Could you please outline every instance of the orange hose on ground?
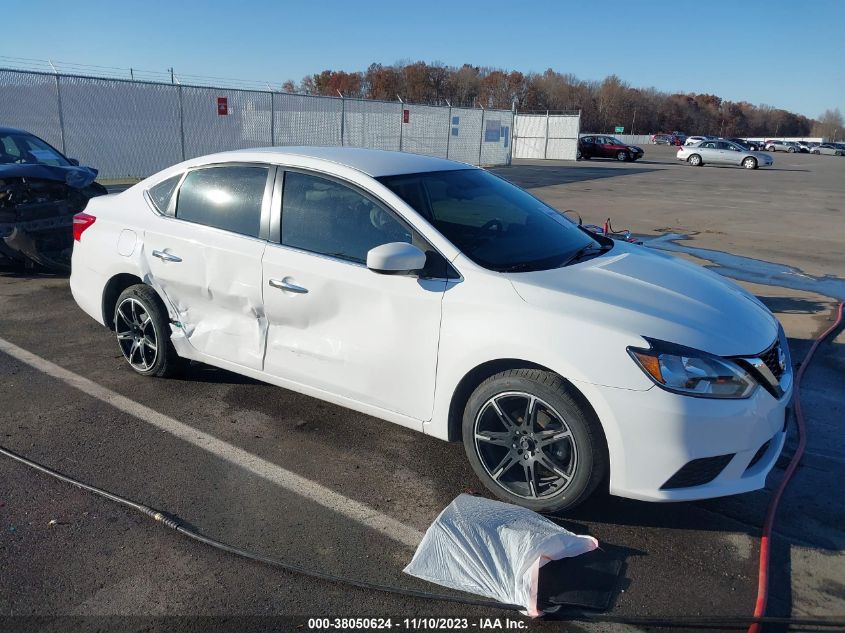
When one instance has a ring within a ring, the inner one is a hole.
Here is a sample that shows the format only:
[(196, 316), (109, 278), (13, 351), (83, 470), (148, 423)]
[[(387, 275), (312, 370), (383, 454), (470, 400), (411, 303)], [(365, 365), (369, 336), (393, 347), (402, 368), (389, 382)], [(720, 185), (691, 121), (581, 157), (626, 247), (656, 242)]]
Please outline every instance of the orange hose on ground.
[[(837, 316), (834, 323), (820, 335), (816, 338), (806, 355), (796, 375), (794, 393), (794, 405), (798, 438), (798, 445), (781, 481), (770, 502), (765, 519), (761, 538), (758, 581), (758, 591), (754, 614), (754, 617), (762, 617), (766, 610), (768, 595), (770, 544), (775, 515), (781, 498), (804, 453), (806, 445), (806, 432), (800, 397), (800, 387), (803, 376), (813, 356), (821, 342), (825, 339), (838, 327), (842, 320), (845, 300), (837, 306)], [(748, 628), (748, 633), (759, 633), (762, 625), (754, 623)]]

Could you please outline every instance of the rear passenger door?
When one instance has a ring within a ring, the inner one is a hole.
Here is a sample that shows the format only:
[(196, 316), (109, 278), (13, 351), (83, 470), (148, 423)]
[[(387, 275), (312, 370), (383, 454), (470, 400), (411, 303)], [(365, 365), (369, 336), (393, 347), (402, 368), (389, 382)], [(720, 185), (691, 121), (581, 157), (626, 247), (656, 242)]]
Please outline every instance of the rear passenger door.
[[(175, 336), (183, 336), (200, 353), (252, 369), (262, 369), (267, 323), (263, 308), (261, 261), (269, 228), (269, 212), (275, 168), (257, 164), (222, 164), (189, 170), (171, 196), (162, 196), (157, 203), (159, 214), (144, 237), (144, 259), (149, 269), (150, 280), (166, 298), (177, 317)], [(148, 192), (155, 202), (154, 188)]]

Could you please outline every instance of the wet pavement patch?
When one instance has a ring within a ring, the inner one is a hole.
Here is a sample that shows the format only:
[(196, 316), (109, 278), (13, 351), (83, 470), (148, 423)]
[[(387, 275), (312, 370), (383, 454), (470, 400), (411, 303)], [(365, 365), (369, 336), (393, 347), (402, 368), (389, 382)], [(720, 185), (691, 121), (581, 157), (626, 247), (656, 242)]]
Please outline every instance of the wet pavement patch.
[(707, 267), (727, 277), (753, 283), (781, 287), (820, 294), (845, 301), (845, 279), (833, 275), (815, 276), (807, 274), (795, 267), (733, 254), (721, 251), (690, 246), (681, 242), (692, 239), (689, 235), (677, 233), (668, 233), (658, 236), (639, 236), (647, 247), (677, 253), (683, 253), (712, 262), (713, 265)]

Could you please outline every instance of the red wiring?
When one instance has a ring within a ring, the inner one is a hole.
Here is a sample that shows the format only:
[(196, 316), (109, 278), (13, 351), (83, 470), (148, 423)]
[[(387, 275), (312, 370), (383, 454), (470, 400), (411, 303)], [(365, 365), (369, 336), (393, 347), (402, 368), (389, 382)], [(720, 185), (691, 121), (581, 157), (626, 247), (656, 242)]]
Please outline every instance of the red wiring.
[[(754, 614), (754, 618), (764, 616), (766, 610), (768, 595), (769, 566), (771, 537), (775, 517), (780, 500), (805, 451), (806, 443), (806, 431), (801, 404), (800, 393), (800, 387), (803, 376), (811, 360), (819, 345), (838, 327), (842, 320), (845, 301), (839, 303), (835, 322), (826, 330), (816, 338), (806, 355), (796, 375), (794, 395), (794, 405), (798, 438), (798, 445), (781, 481), (770, 502), (764, 522), (760, 545), (759, 571), (758, 578), (758, 591)], [(763, 628), (759, 623), (754, 623), (748, 629), (748, 633), (759, 633)]]

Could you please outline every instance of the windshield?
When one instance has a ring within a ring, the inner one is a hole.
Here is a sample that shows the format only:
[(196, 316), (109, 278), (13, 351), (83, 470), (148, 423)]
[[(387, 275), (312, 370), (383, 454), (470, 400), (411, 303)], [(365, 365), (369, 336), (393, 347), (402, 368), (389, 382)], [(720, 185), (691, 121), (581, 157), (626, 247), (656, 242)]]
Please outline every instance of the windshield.
[(380, 177), (380, 181), (420, 214), (475, 263), (492, 270), (520, 272), (555, 268), (567, 264), (577, 254), (600, 249), (601, 245), (569, 219), (522, 189), (482, 169), (469, 169)]
[(6, 133), (0, 135), (0, 164), (41, 164), (53, 166), (70, 166), (69, 162), (56, 150), (40, 139), (32, 135), (20, 133)]

